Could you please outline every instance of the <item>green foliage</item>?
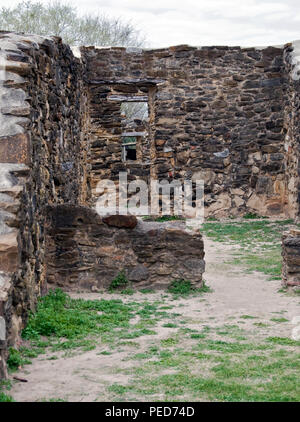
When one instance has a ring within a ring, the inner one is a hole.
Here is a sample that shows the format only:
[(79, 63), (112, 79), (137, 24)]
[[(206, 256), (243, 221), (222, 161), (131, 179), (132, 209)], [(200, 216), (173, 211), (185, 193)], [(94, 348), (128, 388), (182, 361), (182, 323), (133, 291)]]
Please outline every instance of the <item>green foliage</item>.
[(126, 276), (124, 271), (121, 271), (117, 276), (111, 283), (109, 289), (111, 291), (115, 290), (121, 287), (127, 286), (129, 283), (129, 282)]
[(260, 216), (254, 213), (248, 213), (244, 215), (243, 218), (246, 219), (266, 219), (269, 217), (261, 216)]
[(10, 396), (2, 392), (0, 392), (0, 402), (15, 402), (15, 400)]
[(257, 317), (249, 315), (241, 315), (240, 318), (243, 319), (256, 319)]
[(150, 294), (155, 293), (155, 290), (150, 288), (143, 288), (145, 289), (140, 289), (140, 293), (146, 294)]
[(135, 290), (131, 288), (126, 288), (128, 289), (125, 289), (119, 292), (122, 294), (125, 295), (133, 295), (135, 292)]
[(148, 216), (144, 216), (143, 220), (146, 221), (162, 222), (173, 221), (179, 221), (177, 220), (183, 221), (184, 219), (183, 217), (175, 215), (162, 215), (164, 216), (154, 217)]
[(203, 281), (203, 285), (201, 288), (197, 288), (193, 286), (189, 280), (179, 279), (177, 279), (172, 281), (168, 287), (168, 292), (173, 294), (175, 296), (187, 296), (192, 293), (207, 293), (212, 291), (210, 287), (205, 284), (205, 281)]
[(289, 322), (289, 320), (285, 318), (272, 318), (271, 321), (273, 322), (280, 323)]
[(171, 323), (166, 323), (162, 325), (163, 327), (168, 328), (177, 328), (178, 327), (177, 324)]
[(246, 267), (247, 272), (259, 271), (269, 276), (269, 280), (277, 280), (281, 279), (281, 240), (282, 232), (288, 229), (293, 222), (291, 219), (274, 221), (263, 219), (256, 220), (256, 215), (243, 216), (249, 221), (233, 221), (229, 223), (219, 222), (206, 222), (203, 226), (203, 231), (207, 236), (219, 242), (224, 242), (228, 244), (238, 244), (242, 248), (235, 254), (236, 256), (227, 263)]
[(9, 356), (7, 361), (7, 365), (8, 367), (11, 371), (15, 371), (20, 367), (26, 364), (32, 363), (27, 359), (25, 359), (22, 355), (20, 351), (13, 348), (10, 348), (9, 351)]
[(164, 215), (166, 216), (162, 216), (155, 219), (156, 222), (163, 222), (172, 221), (183, 220), (183, 218), (179, 216), (173, 215)]
[(192, 287), (191, 283), (189, 280), (185, 280), (181, 279), (179, 280), (173, 280), (169, 286), (168, 285), (168, 290), (170, 293), (182, 295), (187, 295), (191, 293)]
[(15, 401), (12, 396), (5, 394), (7, 393), (2, 391), (4, 390), (10, 390), (12, 385), (11, 380), (0, 380), (0, 402), (13, 402)]
[[(94, 334), (108, 332), (117, 327), (128, 327), (131, 314), (131, 308), (122, 304), (120, 300), (93, 300), (72, 299), (60, 289), (48, 292), (48, 295), (39, 300), (36, 313), (30, 315), (27, 325), (22, 334), (23, 338), (32, 340), (39, 341), (39, 336), (46, 336), (52, 338), (63, 338), (68, 340), (64, 343), (65, 348), (88, 346), (86, 337), (90, 334)], [(37, 346), (41, 347), (41, 343), (36, 343)], [(46, 342), (46, 346), (50, 344)]]
[(144, 37), (140, 33), (131, 23), (117, 18), (112, 18), (108, 17), (103, 14), (83, 15), (79, 15), (76, 8), (72, 5), (59, 1), (50, 1), (44, 5), (42, 2), (22, 1), (14, 7), (2, 7), (0, 10), (0, 26), (2, 30), (30, 33), (45, 36), (50, 36), (52, 35), (62, 37), (64, 42), (73, 45), (90, 45), (113, 46), (132, 46), (139, 47), (143, 45), (145, 41)]
[(289, 338), (281, 337), (268, 337), (266, 340), (271, 343), (280, 345), (295, 346), (300, 346), (300, 341), (297, 341)]

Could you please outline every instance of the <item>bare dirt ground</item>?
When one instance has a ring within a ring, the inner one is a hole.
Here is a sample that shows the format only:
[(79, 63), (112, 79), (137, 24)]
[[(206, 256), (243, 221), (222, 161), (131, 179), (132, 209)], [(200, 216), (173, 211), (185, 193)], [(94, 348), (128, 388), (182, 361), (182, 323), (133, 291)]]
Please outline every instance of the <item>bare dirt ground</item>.
[[(290, 337), (293, 326), (291, 322), (294, 316), (300, 315), (299, 297), (279, 292), (281, 281), (267, 281), (267, 277), (260, 273), (247, 274), (243, 268), (226, 263), (238, 247), (221, 244), (205, 238), (206, 270), (204, 276), (206, 283), (214, 292), (174, 300), (171, 295), (160, 292), (146, 295), (138, 292), (131, 296), (104, 293), (72, 294), (71, 297), (80, 297), (85, 299), (116, 298), (126, 301), (146, 301), (152, 302), (163, 299), (165, 305), (172, 305), (172, 312), (178, 313), (185, 323), (186, 328), (199, 330), (206, 326), (213, 328), (227, 324), (238, 323), (240, 327), (249, 332), (251, 337), (256, 340), (269, 336)], [(123, 345), (113, 350), (107, 355), (100, 353), (107, 350), (107, 346), (99, 343), (95, 349), (85, 352), (73, 350), (69, 353), (61, 352), (55, 353), (55, 360), (51, 360), (52, 353), (47, 353), (33, 359), (31, 365), (27, 365), (17, 373), (18, 377), (27, 379), (28, 383), (14, 382), (10, 393), (16, 401), (36, 401), (58, 399), (69, 401), (114, 401), (115, 397), (107, 388), (115, 383), (126, 384), (133, 378), (131, 371), (138, 363), (130, 358), (132, 354), (145, 351), (150, 345), (154, 345), (174, 334), (174, 328), (163, 327), (165, 321), (161, 321), (155, 328), (156, 335), (145, 335), (134, 339), (134, 345)], [(270, 323), (270, 319), (280, 316), (289, 320), (284, 324)], [(253, 321), (258, 321), (267, 327), (259, 330), (253, 325)], [(159, 400), (165, 398), (158, 394), (149, 398)], [(136, 400), (148, 400), (136, 394)], [(173, 373), (168, 368), (162, 373)]]

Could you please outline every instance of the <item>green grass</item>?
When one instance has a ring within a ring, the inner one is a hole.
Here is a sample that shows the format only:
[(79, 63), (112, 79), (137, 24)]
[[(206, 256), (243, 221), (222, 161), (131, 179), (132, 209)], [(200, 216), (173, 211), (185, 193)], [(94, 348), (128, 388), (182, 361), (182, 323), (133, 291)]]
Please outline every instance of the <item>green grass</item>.
[(287, 230), (293, 223), (293, 220), (284, 220), (272, 221), (264, 219), (256, 219), (257, 216), (250, 214), (243, 217), (247, 221), (217, 222), (205, 222), (202, 229), (206, 236), (216, 241), (231, 244), (239, 245), (241, 248), (230, 261), (229, 264), (241, 266), (245, 267), (247, 272), (251, 273), (255, 271), (261, 272), (268, 276), (269, 280), (281, 280), (281, 238), (283, 231)]
[[(99, 342), (105, 344), (115, 345), (122, 339), (133, 339), (145, 335), (153, 335), (157, 333), (147, 327), (156, 325), (157, 319), (156, 314), (159, 304), (155, 302), (150, 304), (146, 302), (139, 303), (135, 302), (124, 303), (120, 300), (94, 300), (72, 299), (59, 288), (50, 292), (38, 301), (36, 313), (30, 315), (26, 328), (22, 331), (22, 337), (30, 342), (30, 346), (11, 351), (9, 364), (12, 369), (16, 369), (20, 366), (30, 363), (28, 358), (37, 356), (47, 350), (53, 352), (77, 349), (84, 351), (93, 350)], [(130, 321), (136, 314), (141, 318), (138, 324), (132, 325)]]
[(181, 296), (185, 297), (193, 293), (197, 293), (201, 294), (204, 293), (208, 293), (212, 291), (210, 287), (205, 284), (205, 281), (203, 281), (203, 285), (201, 288), (197, 288), (193, 286), (189, 280), (179, 279), (175, 280), (173, 280), (168, 287), (167, 291), (173, 294), (175, 298), (177, 298)]
[(269, 337), (268, 336), (267, 341), (274, 344), (282, 345), (295, 346), (300, 346), (300, 341), (296, 341), (289, 338), (281, 337)]
[(241, 315), (240, 318), (243, 319), (256, 319), (257, 317), (245, 314), (246, 315)]
[(54, 291), (50, 291), (48, 295), (40, 299), (35, 313), (30, 315), (27, 325), (22, 334), (23, 338), (35, 340), (42, 336), (54, 338), (64, 338), (69, 340), (78, 341), (78, 339), (86, 338), (89, 334), (96, 334), (106, 332), (118, 327), (128, 327), (131, 316), (131, 310), (129, 306), (125, 306), (120, 300), (101, 300), (87, 301), (80, 299), (72, 299), (65, 293), (58, 288)]
[(273, 322), (280, 323), (289, 322), (289, 320), (285, 318), (272, 318), (271, 321)]
[[(7, 390), (10, 390), (12, 386), (11, 380), (0, 380), (0, 402), (13, 402), (15, 401), (12, 396), (11, 396), (7, 394)], [(4, 390), (6, 391), (3, 391)]]
[(12, 396), (10, 396), (0, 391), (0, 402), (15, 402), (15, 401)]
[(158, 217), (144, 216), (143, 219), (144, 221), (148, 221), (163, 222), (171, 221), (184, 220), (184, 218), (179, 216), (173, 215), (166, 215)]
[(127, 288), (122, 290), (121, 289), (120, 294), (127, 295), (133, 295), (135, 292), (135, 290), (131, 288)]
[(145, 289), (141, 289), (140, 292), (144, 294), (150, 294), (155, 293), (155, 290), (150, 288), (143, 288)]
[[(8, 369), (12, 372), (17, 370), (24, 365), (29, 364), (32, 362), (24, 356), (26, 356), (26, 354), (20, 351), (13, 348), (9, 348), (9, 354), (7, 362)], [(32, 354), (36, 355), (34, 357), (38, 355), (32, 353)]]
[[(138, 362), (132, 369), (127, 369), (125, 373), (132, 375), (128, 384), (114, 384), (108, 388), (114, 400), (122, 399), (128, 401), (138, 397), (152, 401), (181, 401), (185, 398), (190, 401), (196, 400), (225, 401), (246, 401), (250, 402), (263, 401), (270, 402), (283, 401), (300, 401), (300, 386), (298, 382), (298, 375), (300, 367), (300, 356), (296, 349), (289, 349), (300, 342), (294, 342), (289, 339), (268, 338), (264, 341), (254, 342), (247, 341), (243, 342), (215, 340), (195, 333), (191, 334), (189, 330), (179, 330), (177, 335), (161, 340), (160, 346), (152, 346), (143, 352), (134, 355), (130, 358)], [(189, 337), (198, 340), (197, 344), (188, 342)], [(226, 326), (230, 330), (237, 330), (239, 326)], [(164, 369), (171, 370), (171, 374), (163, 374)]]
[(248, 213), (244, 215), (243, 218), (246, 219), (256, 219), (265, 218), (269, 218), (267, 217), (261, 217), (254, 213)]

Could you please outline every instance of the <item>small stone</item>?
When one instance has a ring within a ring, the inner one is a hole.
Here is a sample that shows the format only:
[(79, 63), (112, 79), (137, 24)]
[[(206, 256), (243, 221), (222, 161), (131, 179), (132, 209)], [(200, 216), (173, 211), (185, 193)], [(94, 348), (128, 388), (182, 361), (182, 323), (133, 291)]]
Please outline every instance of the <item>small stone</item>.
[(131, 215), (111, 215), (104, 218), (103, 217), (103, 222), (108, 225), (111, 226), (121, 228), (127, 228), (132, 229), (136, 227), (137, 223), (137, 219), (135, 216)]

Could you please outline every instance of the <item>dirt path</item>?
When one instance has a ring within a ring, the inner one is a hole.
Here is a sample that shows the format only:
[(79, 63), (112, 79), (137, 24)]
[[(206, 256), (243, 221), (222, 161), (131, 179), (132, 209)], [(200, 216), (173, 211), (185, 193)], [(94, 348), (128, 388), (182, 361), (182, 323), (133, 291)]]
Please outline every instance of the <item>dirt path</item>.
[[(205, 239), (206, 263), (205, 281), (214, 291), (201, 296), (192, 296), (188, 298), (182, 298), (174, 301), (171, 295), (167, 299), (165, 293), (145, 294), (137, 293), (132, 296), (121, 296), (124, 301), (147, 301), (152, 302), (164, 299), (164, 305), (172, 306), (172, 312), (178, 313), (185, 322), (185, 327), (198, 330), (205, 326), (214, 328), (237, 321), (243, 329), (249, 331), (249, 335), (258, 340), (262, 337), (273, 336), (290, 337), (293, 326), (291, 322), (292, 318), (300, 314), (299, 297), (277, 292), (281, 281), (267, 281), (266, 276), (259, 273), (247, 274), (243, 268), (225, 263), (231, 259), (235, 248)], [(165, 327), (162, 320), (155, 329), (156, 335), (147, 335), (134, 339), (135, 347), (124, 345), (115, 349), (108, 355), (100, 354), (108, 348), (101, 343), (93, 350), (87, 352), (73, 351), (68, 355), (63, 352), (55, 353), (56, 360), (50, 360), (54, 353), (48, 353), (32, 360), (32, 364), (25, 366), (17, 375), (25, 378), (29, 381), (25, 383), (15, 382), (10, 392), (16, 401), (34, 401), (55, 398), (70, 401), (113, 401), (114, 397), (109, 391), (108, 386), (117, 383), (126, 384), (132, 377), (130, 370), (137, 364), (129, 358), (134, 353), (141, 352), (147, 349), (150, 345), (154, 345), (174, 334), (174, 329)], [(72, 294), (72, 296), (93, 299), (103, 298), (107, 299), (120, 298), (120, 295), (102, 294)], [(283, 324), (270, 323), (270, 319), (280, 316), (290, 321)], [(267, 324), (265, 329), (258, 330), (253, 326), (253, 321)], [(157, 395), (155, 399), (161, 398)]]

